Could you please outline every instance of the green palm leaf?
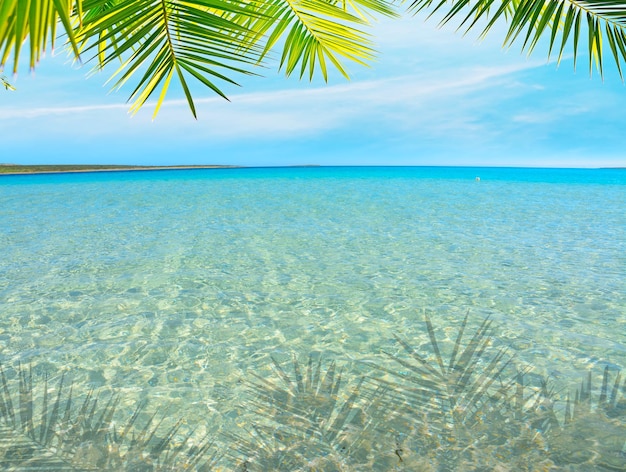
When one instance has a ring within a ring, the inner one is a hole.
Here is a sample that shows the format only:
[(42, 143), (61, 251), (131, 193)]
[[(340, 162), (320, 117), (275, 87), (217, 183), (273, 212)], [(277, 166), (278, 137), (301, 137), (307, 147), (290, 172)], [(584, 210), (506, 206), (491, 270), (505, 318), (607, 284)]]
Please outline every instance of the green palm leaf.
[[(295, 73), (312, 78), (317, 68), (327, 80), (329, 64), (348, 78), (345, 62), (368, 63), (374, 56), (373, 46), (365, 30), (369, 18), (376, 15), (394, 16), (393, 2), (387, 0), (3, 0), (0, 4), (0, 68), (12, 60), (14, 72), (23, 58), (22, 47), (29, 48), (29, 66), (34, 68), (46, 48), (54, 45), (58, 35), (57, 28), (61, 24), (68, 45), (77, 59), (81, 55), (96, 61), (99, 69), (114, 63), (120, 64), (112, 77), (116, 88), (131, 83), (131, 111), (135, 112), (157, 94), (155, 116), (164, 100), (171, 83), (179, 82), (194, 116), (196, 112), (189, 83), (191, 78), (223, 97), (222, 83), (236, 84), (234, 77), (240, 74), (251, 74), (255, 65), (264, 64), (274, 49), (279, 49), (280, 66), (289, 75)], [(443, 23), (458, 19), (459, 27), (467, 31), (478, 28), (485, 34), (501, 19), (509, 27), (503, 44), (510, 46), (517, 41), (529, 53), (545, 40), (549, 54), (558, 50), (558, 61), (571, 50), (576, 61), (580, 43), (586, 43), (590, 72), (594, 66), (603, 74), (605, 56), (609, 50), (622, 76), (622, 65), (626, 58), (626, 7), (619, 0), (414, 0), (409, 9), (443, 13)]]
[(302, 77), (307, 69), (311, 78), (317, 66), (327, 78), (327, 62), (331, 63), (347, 77), (342, 61), (347, 60), (364, 63), (373, 57), (373, 51), (367, 35), (353, 25), (364, 26), (371, 13), (394, 14), (387, 0), (223, 0), (6, 0), (0, 4), (0, 49), (3, 66), (13, 56), (14, 71), (18, 67), (22, 45), (28, 37), (31, 50), (30, 67), (34, 67), (48, 43), (54, 44), (57, 23), (61, 23), (75, 56), (82, 55), (97, 61), (99, 70), (114, 62), (119, 64), (113, 78), (115, 89), (134, 81), (130, 97), (131, 111), (135, 112), (157, 93), (155, 116), (163, 102), (172, 80), (179, 82), (194, 116), (196, 112), (189, 84), (191, 77), (225, 98), (220, 83), (236, 84), (233, 75), (252, 73), (252, 67), (262, 63), (272, 49), (282, 40), (283, 48), (281, 63), (289, 75), (298, 68)]
[(475, 2), (468, 0), (415, 0), (410, 7), (414, 11), (429, 10), (433, 13), (439, 11), (444, 12), (442, 25), (452, 20), (459, 20), (459, 28), (466, 32), (477, 27), (483, 28), (481, 34), (485, 35), (498, 20), (504, 20), (508, 25), (508, 30), (503, 44), (508, 47), (517, 41), (522, 41), (522, 49), (531, 53), (542, 39), (547, 41), (549, 57), (554, 49), (558, 49), (558, 62), (562, 59), (564, 52), (571, 48), (575, 63), (579, 52), (579, 45), (586, 29), (590, 74), (594, 65), (603, 76), (603, 64), (607, 41), (619, 73), (622, 77), (622, 64), (626, 59), (626, 4), (617, 0), (502, 0), (498, 2), (494, 0), (479, 0)]
[(19, 62), (24, 44), (29, 46), (29, 68), (34, 68), (48, 46), (54, 47), (57, 34), (56, 30), (59, 22), (67, 35), (67, 41), (78, 58), (78, 45), (74, 33), (74, 28), (77, 17), (71, 13), (80, 11), (80, 0), (1, 0), (0, 5), (0, 68), (3, 68), (12, 55), (13, 59), (13, 72), (17, 73)]
[(83, 51), (92, 53), (100, 69), (114, 62), (121, 63), (113, 77), (117, 89), (134, 77), (139, 76), (129, 99), (133, 101), (130, 111), (135, 112), (160, 88), (160, 92), (155, 111), (155, 116), (165, 97), (172, 78), (176, 78), (182, 87), (194, 117), (196, 112), (187, 79), (192, 77), (224, 97), (223, 93), (216, 83), (216, 79), (235, 84), (224, 72), (250, 73), (239, 64), (254, 64), (258, 58), (258, 50), (251, 48), (243, 51), (242, 42), (247, 29), (228, 17), (244, 12), (244, 7), (240, 2), (229, 0), (195, 0), (183, 1), (161, 0), (124, 0), (120, 1), (88, 0), (83, 3), (85, 14), (79, 37), (83, 43)]
[(7, 80), (4, 76), (0, 76), (0, 86), (4, 87), (6, 91), (7, 90), (15, 90), (15, 89)]
[(252, 42), (266, 35), (265, 45), (261, 57), (264, 58), (283, 39), (280, 67), (285, 69), (287, 76), (297, 71), (301, 78), (308, 72), (309, 79), (313, 77), (317, 66), (326, 81), (328, 77), (327, 61), (330, 61), (341, 74), (348, 78), (348, 74), (342, 63), (343, 58), (363, 65), (374, 57), (374, 51), (368, 36), (362, 29), (367, 23), (367, 17), (373, 12), (389, 16), (396, 14), (390, 4), (381, 0), (337, 1), (321, 0), (270, 0), (259, 5), (260, 16), (248, 24), (255, 35), (251, 36)]

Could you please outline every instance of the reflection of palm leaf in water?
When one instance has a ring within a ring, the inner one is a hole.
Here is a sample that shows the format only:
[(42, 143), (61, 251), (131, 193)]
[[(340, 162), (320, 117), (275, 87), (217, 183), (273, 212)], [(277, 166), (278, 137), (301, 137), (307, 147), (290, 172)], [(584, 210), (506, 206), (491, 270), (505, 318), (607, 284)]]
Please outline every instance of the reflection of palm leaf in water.
[(293, 377), (288, 374), (276, 360), (272, 357), (273, 367), (278, 379), (266, 379), (254, 374), (256, 381), (251, 383), (252, 397), (248, 405), (266, 420), (254, 425), (253, 440), (237, 438), (240, 448), (239, 453), (250, 460), (258, 470), (343, 470), (347, 467), (366, 460), (365, 445), (369, 445), (373, 423), (369, 414), (374, 407), (374, 399), (360, 396), (360, 383), (347, 392), (342, 383), (342, 372), (333, 361), (323, 372), (321, 356), (316, 360), (310, 354), (306, 367), (301, 366), (294, 354), (293, 361)]
[[(343, 371), (332, 361), (324, 369), (321, 357), (310, 355), (306, 366), (293, 357), (291, 373), (272, 357), (274, 376), (268, 379), (252, 373), (256, 380), (250, 383), (252, 394), (248, 404), (259, 416), (246, 439), (231, 433), (235, 446), (226, 453), (240, 462), (240, 470), (283, 471), (315, 470), (496, 471), (564, 470), (581, 472), (626, 470), (626, 383), (619, 372), (613, 382), (606, 367), (597, 402), (592, 402), (591, 372), (572, 397), (558, 405), (557, 395), (546, 380), (530, 388), (524, 384), (524, 371), (508, 379), (503, 373), (509, 363), (504, 350), (491, 348), (491, 322), (486, 319), (464, 345), (467, 316), (463, 321), (446, 363), (429, 318), (425, 321), (430, 343), (431, 358), (421, 355), (401, 338), (396, 337), (409, 358), (387, 354), (401, 369), (379, 369), (389, 375), (384, 379), (368, 379), (351, 388), (346, 387)], [(121, 427), (114, 424), (119, 399), (116, 395), (101, 399), (90, 390), (80, 401), (74, 398), (72, 387), (64, 386), (63, 377), (53, 389), (46, 379), (33, 390), (33, 377), (29, 368), (4, 371), (0, 365), (0, 470), (71, 471), (80, 470), (148, 471), (209, 470), (217, 458), (209, 453), (210, 443), (205, 439), (196, 447), (188, 447), (192, 433), (180, 433), (181, 421), (167, 428), (153, 416), (142, 423), (143, 409), (141, 404)], [(366, 390), (371, 381), (377, 389)]]
[[(626, 417), (626, 378), (620, 388), (621, 379), (621, 372), (618, 372), (609, 394), (609, 369), (607, 365), (604, 370), (602, 384), (597, 407), (598, 411), (603, 413), (609, 418)], [(591, 372), (589, 372), (586, 382), (581, 382), (580, 389), (577, 389), (574, 401), (573, 410), (573, 414), (570, 410), (569, 399), (565, 417), (566, 424), (591, 411)]]
[[(432, 349), (436, 362), (430, 362), (399, 337), (395, 337), (410, 356), (410, 361), (391, 354), (386, 354), (403, 367), (403, 371), (386, 370), (399, 380), (385, 383), (404, 396), (420, 409), (419, 413), (430, 412), (445, 416), (447, 421), (454, 425), (464, 424), (473, 418), (487, 400), (493, 400), (492, 386), (501, 376), (509, 361), (504, 362), (505, 349), (498, 349), (488, 357), (488, 349), (492, 341), (490, 320), (485, 319), (464, 348), (461, 344), (468, 317), (463, 320), (448, 363), (444, 363), (430, 319), (426, 316), (425, 320)], [(503, 394), (511, 385), (511, 381), (505, 385), (499, 384), (499, 389)]]
[(426, 316), (425, 321), (431, 347), (433, 360), (429, 360), (414, 349), (404, 340), (396, 335), (397, 340), (409, 355), (409, 359), (386, 353), (392, 359), (400, 365), (401, 369), (380, 369), (390, 375), (391, 379), (376, 379), (378, 383), (388, 388), (388, 424), (395, 424), (395, 430), (402, 432), (399, 436), (410, 439), (402, 449), (405, 454), (417, 453), (422, 459), (429, 457), (435, 469), (450, 470), (460, 467), (461, 456), (484, 442), (492, 443), (500, 441), (482, 427), (487, 422), (497, 421), (504, 411), (510, 389), (515, 382), (511, 379), (503, 380), (503, 372), (509, 364), (504, 349), (492, 349), (491, 320), (484, 320), (466, 345), (462, 344), (468, 317), (463, 320), (448, 361), (444, 361), (430, 318)]
[(561, 416), (554, 410), (553, 393), (545, 389), (541, 393), (542, 401), (540, 409), (527, 409), (527, 415), (535, 419), (534, 425), (541, 431), (545, 438), (551, 460), (558, 466), (580, 471), (597, 470), (601, 471), (626, 470), (626, 381), (622, 382), (621, 372), (618, 372), (611, 387), (609, 367), (605, 367), (602, 383), (597, 403), (594, 408), (592, 400), (592, 378), (591, 371), (576, 391), (572, 401), (568, 395), (563, 416), (563, 421), (559, 422), (557, 418)]
[(63, 376), (56, 389), (56, 394), (50, 395), (46, 377), (40, 402), (34, 398), (32, 371), (19, 367), (16, 372), (18, 380), (18, 395), (12, 394), (5, 372), (0, 365), (0, 469), (5, 470), (43, 470), (109, 470), (156, 471), (179, 470), (183, 467), (191, 469), (207, 470), (216, 458), (208, 456), (209, 443), (205, 438), (198, 447), (190, 448), (186, 445), (192, 433), (187, 434), (176, 445), (174, 439), (179, 434), (180, 422), (169, 428), (161, 439), (157, 435), (161, 422), (154, 424), (154, 414), (141, 429), (136, 428), (136, 424), (144, 405), (138, 406), (123, 428), (116, 430), (113, 419), (120, 397), (111, 396), (102, 407), (98, 398), (94, 397), (93, 390), (89, 391), (80, 403), (73, 398), (72, 386), (65, 388)]

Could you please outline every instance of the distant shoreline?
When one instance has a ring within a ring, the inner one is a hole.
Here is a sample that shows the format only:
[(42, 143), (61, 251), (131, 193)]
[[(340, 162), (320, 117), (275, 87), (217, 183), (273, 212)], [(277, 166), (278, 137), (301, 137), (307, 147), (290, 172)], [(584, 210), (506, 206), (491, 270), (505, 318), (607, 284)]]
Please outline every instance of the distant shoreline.
[(309, 164), (278, 166), (251, 166), (229, 165), (183, 165), (161, 166), (123, 165), (87, 165), (83, 164), (55, 165), (23, 165), (0, 163), (0, 177), (4, 175), (27, 175), (50, 174), (90, 173), (99, 172), (155, 171), (210, 169), (235, 169), (268, 168), (298, 168), (321, 167), (334, 167), (338, 168), (347, 167), (389, 167), (452, 168), (464, 168), (479, 169), (483, 168), (534, 169), (569, 169), (592, 170), (626, 170), (626, 167), (569, 168), (563, 167), (525, 167), (507, 166), (503, 167), (477, 166), (385, 166), (378, 165), (330, 166), (324, 166), (316, 164)]
[(101, 172), (147, 171), (168, 170), (212, 169), (220, 169), (241, 168), (241, 166), (229, 165), (192, 165), (170, 166), (135, 166), (113, 165), (23, 165), (0, 164), (0, 176), (5, 175), (25, 175), (48, 174), (80, 173)]

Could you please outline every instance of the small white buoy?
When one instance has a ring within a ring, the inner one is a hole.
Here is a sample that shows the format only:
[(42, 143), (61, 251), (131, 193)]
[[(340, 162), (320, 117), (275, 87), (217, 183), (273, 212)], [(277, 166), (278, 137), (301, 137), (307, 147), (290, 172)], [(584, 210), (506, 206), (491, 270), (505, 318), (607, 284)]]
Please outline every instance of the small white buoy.
[(480, 181), (481, 180), (479, 176), (476, 176), (475, 179), (475, 181)]

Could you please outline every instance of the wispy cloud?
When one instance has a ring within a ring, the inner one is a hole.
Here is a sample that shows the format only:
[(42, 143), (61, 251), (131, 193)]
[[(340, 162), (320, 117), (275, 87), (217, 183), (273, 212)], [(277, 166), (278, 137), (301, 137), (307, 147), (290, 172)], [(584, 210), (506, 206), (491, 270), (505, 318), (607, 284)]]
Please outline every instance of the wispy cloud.
[[(241, 113), (249, 113), (252, 117), (260, 113), (276, 119), (268, 120), (277, 131), (283, 129), (288, 132), (304, 127), (290, 121), (294, 114), (307, 116), (310, 123), (324, 128), (323, 120), (312, 116), (311, 109), (323, 108), (339, 117), (358, 114), (364, 109), (418, 101), (424, 98), (431, 100), (436, 96), (447, 97), (488, 86), (490, 80), (508, 75), (537, 66), (539, 64), (527, 62), (521, 64), (496, 67), (482, 67), (457, 70), (454, 74), (438, 75), (436, 71), (426, 73), (375, 80), (355, 82), (340, 85), (300, 89), (289, 89), (232, 95), (229, 102), (214, 97), (198, 99), (194, 102), (201, 107), (201, 117), (203, 121), (219, 115), (219, 122), (223, 122), (224, 112), (242, 119)], [(7, 120), (83, 114), (88, 115), (94, 112), (128, 110), (128, 104), (93, 104), (89, 105), (4, 108), (0, 110), (0, 119)], [(168, 110), (182, 108), (187, 114), (187, 102), (181, 99), (165, 101), (162, 112), (156, 120), (168, 120)], [(155, 105), (148, 102), (144, 108), (148, 110)], [(140, 113), (141, 120), (148, 115), (144, 111)], [(351, 111), (341, 107), (350, 105)], [(228, 129), (223, 130), (228, 135)]]
[[(135, 117), (128, 114), (128, 104), (113, 102), (125, 96), (109, 95), (97, 84), (88, 90), (80, 88), (93, 81), (74, 81), (47, 94), (42, 90), (27, 99), (40, 106), (27, 106), (16, 93), (0, 107), (0, 138), (6, 151), (27, 156), (47, 156), (49, 150), (58, 152), (45, 159), (101, 162), (122, 161), (145, 162), (225, 162), (250, 164), (319, 162), (353, 163), (439, 163), (436, 156), (443, 156), (448, 163), (486, 163), (495, 156), (536, 156), (557, 156), (565, 160), (572, 149), (588, 149), (586, 137), (561, 134), (565, 119), (584, 124), (588, 136), (595, 129), (595, 142), (618, 144), (620, 133), (609, 122), (596, 119), (615, 106), (615, 93), (600, 92), (596, 82), (583, 89), (570, 71), (557, 70), (540, 57), (530, 61), (516, 54), (502, 52), (498, 39), (478, 45), (468, 38), (422, 26), (422, 20), (402, 20), (399, 31), (393, 22), (374, 26), (381, 36), (381, 59), (369, 69), (358, 69), (353, 81), (324, 86), (299, 84), (276, 77), (261, 79), (272, 90), (249, 93), (229, 93), (230, 102), (214, 96), (196, 99), (199, 120), (192, 119), (185, 99), (168, 99), (154, 122), (149, 102)], [(249, 82), (243, 90), (254, 90), (255, 82)]]
[(512, 116), (511, 120), (516, 123), (529, 124), (548, 124), (558, 121), (562, 121), (565, 117), (584, 114), (590, 111), (592, 107), (585, 105), (580, 105), (568, 106), (566, 105), (557, 109), (536, 111), (525, 111)]
[[(413, 126), (417, 121), (432, 128), (436, 124), (434, 118), (438, 116), (445, 118), (438, 124), (449, 129), (454, 115), (458, 117), (464, 107), (479, 106), (476, 96), (481, 95), (481, 100), (497, 100), (496, 90), (514, 73), (537, 66), (531, 62), (515, 65), (460, 69), (451, 74), (439, 75), (435, 73), (409, 75), (379, 80), (355, 82), (349, 84), (304, 90), (288, 90), (232, 96), (232, 103), (223, 103), (211, 99), (204, 101), (200, 99), (200, 121), (207, 133), (214, 137), (228, 138), (244, 134), (253, 137), (296, 137), (302, 135), (310, 135), (359, 123), (366, 123), (397, 127)], [(175, 101), (164, 106), (164, 119), (169, 125), (178, 118), (179, 113), (187, 113), (185, 102)], [(490, 89), (490, 94), (480, 95), (478, 91)]]
[(28, 119), (33, 118), (50, 117), (64, 115), (71, 115), (84, 114), (89, 112), (93, 112), (111, 110), (119, 110), (128, 109), (128, 104), (92, 104), (94, 105), (76, 106), (60, 106), (12, 108), (5, 108), (0, 111), (0, 120)]
[[(497, 132), (489, 121), (483, 119), (484, 111), (496, 108), (504, 95), (524, 93), (523, 87), (510, 89), (508, 85), (518, 73), (538, 66), (534, 63), (525, 62), (512, 65), (465, 68), (448, 71), (431, 71), (375, 80), (363, 80), (331, 86), (280, 90), (232, 95), (230, 103), (214, 97), (196, 100), (199, 120), (193, 120), (184, 100), (167, 100), (156, 120), (152, 122), (149, 104), (134, 117), (127, 116), (125, 104), (0, 109), (0, 119), (9, 128), (14, 128), (10, 139), (16, 142), (27, 139), (23, 131), (39, 124), (39, 137), (42, 141), (57, 142), (64, 136), (66, 142), (99, 142), (98, 149), (90, 149), (93, 155), (106, 155), (106, 149), (116, 150), (140, 147), (143, 152), (167, 154), (169, 149), (226, 149), (229, 155), (257, 155), (281, 148), (282, 160), (295, 153), (313, 156), (298, 158), (298, 162), (320, 162), (315, 150), (330, 146), (322, 155), (340, 155), (342, 149), (356, 152), (352, 142), (363, 148), (401, 149), (405, 155), (415, 155), (416, 145), (423, 150), (430, 146), (449, 148), (454, 153), (462, 149), (479, 148), (489, 142)], [(360, 163), (375, 157), (361, 156)], [(113, 151), (112, 156), (120, 156), (119, 151)]]

